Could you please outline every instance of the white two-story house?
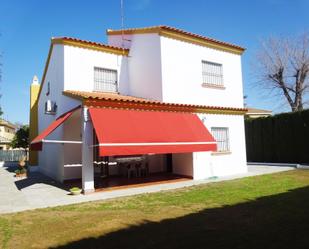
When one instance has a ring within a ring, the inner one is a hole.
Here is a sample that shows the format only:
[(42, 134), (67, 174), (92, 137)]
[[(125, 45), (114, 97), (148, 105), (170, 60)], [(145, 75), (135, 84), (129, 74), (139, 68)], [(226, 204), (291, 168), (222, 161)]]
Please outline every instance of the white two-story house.
[(61, 182), (79, 178), (85, 193), (94, 191), (96, 186), (107, 186), (110, 180), (124, 178), (128, 181), (142, 181), (148, 179), (180, 177), (195, 179), (204, 179), (247, 172), (244, 126), (243, 88), (241, 66), (241, 56), (244, 51), (242, 47), (219, 41), (167, 26), (152, 27), (121, 30), (107, 30), (108, 45), (66, 37), (52, 38), (46, 65), (40, 86), (36, 88), (38, 93), (30, 95), (36, 99), (36, 108), (31, 109), (31, 120), (38, 120), (31, 132), (37, 136), (32, 142), (31, 148), (38, 151), (38, 160), (31, 160), (38, 165), (40, 171)]

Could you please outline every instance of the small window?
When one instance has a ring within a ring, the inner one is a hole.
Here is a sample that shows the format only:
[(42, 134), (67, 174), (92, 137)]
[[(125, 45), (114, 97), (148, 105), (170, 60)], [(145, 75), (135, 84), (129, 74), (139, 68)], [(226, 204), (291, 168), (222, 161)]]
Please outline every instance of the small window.
[(207, 85), (220, 87), (224, 87), (223, 76), (223, 69), (222, 64), (206, 61), (202, 61), (202, 69), (203, 85), (207, 86)]
[(229, 129), (225, 127), (212, 127), (211, 130), (211, 132), (217, 143), (217, 151), (220, 152), (229, 152), (230, 150), (229, 132)]
[(105, 92), (116, 92), (118, 91), (117, 80), (117, 71), (115, 70), (108, 69), (96, 67), (94, 67), (94, 91)]
[(55, 115), (57, 111), (57, 106), (56, 102), (49, 100), (48, 99), (45, 103), (45, 114)]

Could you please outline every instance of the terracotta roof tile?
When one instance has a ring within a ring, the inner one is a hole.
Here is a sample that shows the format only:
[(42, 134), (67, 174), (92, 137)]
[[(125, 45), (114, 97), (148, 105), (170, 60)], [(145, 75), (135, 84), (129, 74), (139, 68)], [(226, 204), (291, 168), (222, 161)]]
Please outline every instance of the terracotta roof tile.
[(133, 28), (121, 30), (115, 30), (109, 29), (107, 30), (107, 34), (115, 34), (121, 32), (131, 33), (138, 32), (144, 32), (142, 31), (148, 32), (153, 30), (154, 32), (162, 30), (172, 31), (178, 33), (185, 35), (186, 35), (200, 39), (218, 44), (225, 46), (233, 47), (234, 48), (243, 51), (246, 49), (242, 47), (237, 45), (221, 41), (218, 40), (193, 33), (189, 32), (176, 28), (164, 25), (159, 25), (157, 26), (146, 27), (140, 28)]
[(65, 41), (78, 43), (85, 44), (96, 47), (100, 47), (109, 49), (113, 50), (117, 50), (122, 51), (129, 52), (129, 49), (125, 49), (120, 47), (113, 46), (101, 43), (91, 41), (87, 40), (83, 40), (75, 38), (69, 37), (53, 37), (52, 40), (53, 43), (56, 43), (61, 41)]
[(248, 107), (247, 110), (248, 108), (247, 114), (254, 114), (252, 113), (261, 114), (270, 114), (273, 112), (268, 110), (259, 109)]
[(168, 106), (174, 108), (184, 108), (197, 109), (214, 110), (223, 111), (242, 112), (244, 113), (248, 110), (244, 108), (224, 107), (215, 106), (197, 105), (187, 104), (169, 103), (137, 97), (125, 95), (117, 94), (118, 93), (95, 92), (76, 91), (72, 90), (67, 90), (62, 93), (67, 96), (83, 100), (83, 99), (90, 100), (103, 100), (116, 101), (145, 104), (154, 105), (158, 105), (167, 107)]
[(136, 102), (147, 103), (154, 103), (154, 102), (158, 103), (158, 101), (148, 99), (137, 97), (125, 95), (117, 94), (119, 93), (99, 92), (92, 92), (80, 91), (68, 90), (63, 92), (65, 93), (63, 94), (73, 97), (84, 99), (96, 99), (101, 100), (99, 99), (110, 100), (130, 101)]

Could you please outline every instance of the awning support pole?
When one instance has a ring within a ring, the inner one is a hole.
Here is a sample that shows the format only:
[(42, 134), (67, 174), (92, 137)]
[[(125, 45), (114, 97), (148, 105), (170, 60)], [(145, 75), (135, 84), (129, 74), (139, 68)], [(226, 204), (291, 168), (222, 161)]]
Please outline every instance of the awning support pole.
[(84, 107), (82, 110), (82, 183), (83, 193), (85, 194), (89, 193), (94, 192), (94, 178), (93, 157), (93, 147), (88, 146), (93, 144), (93, 126), (91, 121), (88, 117), (88, 108)]

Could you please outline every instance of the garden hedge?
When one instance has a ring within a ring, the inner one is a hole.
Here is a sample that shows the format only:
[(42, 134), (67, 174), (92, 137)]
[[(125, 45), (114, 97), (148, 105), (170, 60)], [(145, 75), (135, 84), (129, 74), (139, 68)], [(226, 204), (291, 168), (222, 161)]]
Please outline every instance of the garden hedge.
[(300, 112), (277, 114), (279, 115), (254, 119), (245, 119), (247, 158), (248, 162), (263, 162), (286, 163), (298, 163), (309, 164), (309, 110), (300, 111)]

